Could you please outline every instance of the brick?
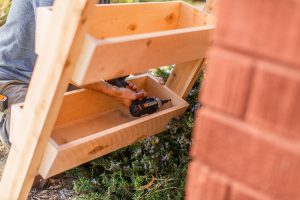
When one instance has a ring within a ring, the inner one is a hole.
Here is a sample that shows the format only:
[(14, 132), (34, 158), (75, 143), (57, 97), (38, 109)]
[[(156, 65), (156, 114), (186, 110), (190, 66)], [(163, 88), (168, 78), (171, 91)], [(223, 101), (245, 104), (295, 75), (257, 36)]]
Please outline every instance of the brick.
[(225, 175), (213, 170), (208, 166), (194, 159), (189, 165), (187, 182), (186, 189), (186, 200), (197, 200), (201, 199), (202, 200), (270, 200), (272, 199), (263, 194), (258, 191), (253, 190), (253, 189), (234, 180), (229, 178)]
[(218, 19), (217, 28), (215, 34), (215, 42), (219, 45), (228, 46), (263, 56), (286, 63), (289, 63), (296, 67), (300, 67), (300, 51), (299, 40), (300, 30), (298, 27), (300, 23), (300, 2), (297, 0), (276, 0), (276, 3), (272, 0), (220, 0), (218, 10)]
[(195, 161), (191, 161), (189, 165), (187, 180), (186, 191), (186, 200), (226, 200), (228, 189), (228, 184), (226, 179), (222, 177), (210, 172), (209, 168), (203, 166), (200, 162)]
[(257, 129), (242, 121), (224, 114), (214, 112), (204, 107), (198, 115), (196, 125), (196, 133), (194, 133), (192, 156), (195, 159), (200, 159), (200, 161), (229, 176), (230, 177), (248, 185), (256, 190), (259, 190), (270, 195), (270, 197), (283, 200), (300, 199), (300, 192), (299, 188), (300, 182), (300, 149), (298, 144), (290, 141), (281, 139), (269, 133)]
[(275, 134), (290, 138), (290, 139), (300, 141), (300, 73), (296, 70), (266, 62), (259, 62), (257, 65), (256, 75), (254, 79), (252, 94), (251, 94), (246, 116), (246, 119), (252, 123), (264, 129), (271, 130)]
[(202, 90), (200, 93), (200, 99), (204, 105), (208, 106), (239, 117), (243, 116), (245, 112), (247, 101), (252, 79), (253, 73), (253, 59), (242, 55), (225, 50), (215, 48), (212, 52), (206, 74), (204, 85)]
[(263, 194), (258, 191), (253, 190), (253, 189), (239, 183), (233, 183), (231, 186), (230, 200), (272, 200), (272, 199), (264, 194)]

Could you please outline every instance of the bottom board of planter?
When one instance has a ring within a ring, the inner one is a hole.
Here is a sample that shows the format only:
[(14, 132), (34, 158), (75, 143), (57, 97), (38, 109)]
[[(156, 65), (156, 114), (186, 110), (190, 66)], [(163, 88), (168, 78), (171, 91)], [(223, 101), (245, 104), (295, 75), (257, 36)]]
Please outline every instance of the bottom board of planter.
[(165, 86), (159, 84), (156, 79), (149, 75), (142, 75), (129, 81), (136, 83), (139, 89), (145, 89), (149, 96), (155, 96), (162, 99), (171, 99), (172, 101), (166, 104), (156, 113), (138, 118), (130, 116), (129, 109), (116, 102), (115, 100), (100, 93), (87, 90), (78, 90), (66, 93), (57, 121), (44, 155), (39, 172), (43, 178), (47, 178), (114, 151), (134, 143), (140, 140), (161, 132), (167, 129), (167, 125), (171, 119), (184, 113), (189, 104)]

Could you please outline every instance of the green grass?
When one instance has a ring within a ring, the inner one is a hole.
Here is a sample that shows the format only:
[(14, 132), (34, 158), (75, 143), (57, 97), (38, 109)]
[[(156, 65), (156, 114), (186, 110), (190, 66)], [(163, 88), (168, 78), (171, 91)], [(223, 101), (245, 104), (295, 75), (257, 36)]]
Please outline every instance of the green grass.
[[(149, 200), (166, 199), (175, 200), (184, 199), (185, 181), (187, 168), (189, 160), (189, 149), (191, 142), (191, 134), (194, 121), (194, 113), (198, 106), (197, 101), (198, 91), (203, 75), (203, 70), (196, 83), (187, 100), (190, 104), (186, 113), (179, 119), (173, 119), (170, 125), (170, 130), (155, 136), (151, 137), (91, 162), (74, 169), (67, 172), (67, 176), (74, 178), (73, 185), (73, 189), (78, 195), (78, 199), (83, 200), (107, 200), (130, 199), (137, 200), (142, 199)], [(155, 71), (153, 73), (167, 78), (170, 67), (166, 67)]]

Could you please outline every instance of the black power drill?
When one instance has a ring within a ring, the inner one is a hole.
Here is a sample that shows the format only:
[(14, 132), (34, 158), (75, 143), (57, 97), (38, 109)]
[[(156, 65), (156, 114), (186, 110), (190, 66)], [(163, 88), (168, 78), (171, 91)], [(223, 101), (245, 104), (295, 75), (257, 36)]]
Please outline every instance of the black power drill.
[[(130, 111), (131, 115), (135, 117), (139, 117), (143, 115), (155, 113), (162, 105), (172, 100), (170, 99), (166, 100), (162, 100), (158, 98), (154, 97), (142, 97), (144, 98), (134, 100), (130, 106)], [(126, 76), (108, 81), (107, 82), (118, 87), (126, 87), (129, 85), (128, 84), (125, 79), (126, 79)]]
[(131, 115), (135, 117), (139, 117), (143, 115), (155, 113), (162, 105), (172, 100), (170, 99), (166, 100), (162, 100), (158, 98), (154, 97), (145, 97), (143, 98), (134, 100), (130, 106), (130, 111)]

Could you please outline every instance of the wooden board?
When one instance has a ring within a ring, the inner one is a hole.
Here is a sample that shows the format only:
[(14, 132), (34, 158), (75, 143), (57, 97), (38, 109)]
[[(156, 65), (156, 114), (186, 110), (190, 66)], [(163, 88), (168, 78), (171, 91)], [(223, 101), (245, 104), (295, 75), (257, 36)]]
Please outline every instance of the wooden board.
[(120, 4), (98, 5), (94, 13), (93, 19), (89, 23), (89, 28), (88, 33), (97, 39), (101, 39), (111, 37), (131, 35), (135, 34), (148, 33), (176, 29), (177, 27), (179, 15), (179, 9), (182, 3), (174, 1), (176, 2), (156, 2), (146, 3), (124, 4)]
[(205, 62), (205, 59), (199, 59), (201, 60), (197, 60), (179, 64), (176, 64), (174, 69), (172, 71), (166, 83), (166, 86), (176, 93), (176, 94), (184, 99), (187, 97), (194, 84), (198, 77)]
[[(39, 170), (43, 178), (47, 178), (91, 160), (136, 142), (142, 139), (166, 130), (166, 126), (172, 117), (182, 114), (186, 109), (188, 104), (165, 86), (160, 85), (157, 80), (148, 75), (143, 75), (132, 81), (140, 88), (144, 88), (150, 96), (154, 96), (165, 99), (172, 98), (172, 103), (165, 104), (159, 112), (139, 118), (135, 118), (130, 115), (128, 110), (110, 98), (102, 94), (91, 91), (84, 90), (80, 90), (68, 93), (65, 97), (62, 105), (62, 109), (51, 137), (51, 141), (48, 146)], [(90, 98), (91, 101), (85, 100)], [(81, 96), (81, 100), (77, 99)]]
[[(82, 50), (81, 57), (78, 58), (72, 80), (78, 86), (93, 83), (102, 79), (106, 80), (125, 75), (144, 72), (151, 68), (170, 64), (187, 62), (191, 60), (202, 59), (212, 42), (210, 36), (213, 29), (214, 18), (202, 11), (187, 4), (180, 2), (168, 2), (166, 3), (123, 5), (102, 6), (104, 19), (105, 24), (109, 19), (114, 20), (114, 16), (109, 12), (103, 12), (106, 10), (116, 9), (121, 12), (127, 13), (127, 9), (143, 12), (146, 8), (152, 12), (163, 13), (162, 17), (158, 15), (158, 19), (163, 18), (160, 22), (161, 26), (165, 27), (166, 14), (171, 12), (173, 16), (172, 20), (177, 22), (175, 28), (168, 30), (174, 25), (170, 26), (164, 31), (156, 25), (151, 22), (145, 33), (128, 35), (128, 29), (121, 28), (120, 24), (116, 27), (110, 23), (111, 34), (119, 37), (106, 37), (98, 40), (94, 35), (87, 36)], [(131, 21), (135, 24), (134, 20), (125, 16), (120, 20), (118, 14), (116, 21)], [(101, 20), (98, 21), (98, 28), (95, 23), (91, 26), (101, 31)], [(149, 9), (154, 5), (161, 5), (155, 6), (153, 10)], [(141, 19), (147, 21), (147, 17)], [(109, 36), (110, 32), (105, 35)]]
[(210, 25), (205, 26), (153, 33), (121, 37), (102, 40), (96, 40), (91, 37), (86, 37), (82, 52), (76, 63), (76, 68), (73, 75), (72, 80), (76, 85), (84, 85), (96, 82), (102, 79), (108, 80), (113, 78), (130, 74), (141, 73), (155, 67), (177, 63), (182, 63), (187, 61), (194, 60), (205, 57), (206, 53), (212, 42), (210, 36), (214, 27)]
[(214, 15), (216, 15), (217, 9), (217, 5), (219, 0), (207, 0), (206, 4), (205, 5), (205, 11)]
[[(104, 5), (97, 6), (93, 17), (88, 24), (88, 32), (91, 36), (87, 36), (79, 58), (76, 62), (76, 68), (72, 80), (74, 84), (80, 86), (96, 82), (102, 79), (109, 79), (134, 73), (142, 73), (151, 68), (159, 66), (186, 62), (191, 60), (202, 59), (212, 42), (210, 36), (214, 26), (215, 18), (212, 16), (192, 6), (182, 2), (165, 2), (163, 3), (150, 3), (128, 4)], [(41, 27), (48, 22), (50, 17), (49, 8), (41, 8), (40, 12), (46, 12), (40, 16), (43, 16), (43, 20), (38, 20), (42, 25), (36, 25)]]
[(78, 56), (78, 50), (81, 46), (83, 35), (85, 20), (87, 16), (95, 2), (91, 0), (62, 0), (55, 1), (54, 8), (53, 19), (50, 26), (56, 28), (47, 33), (47, 48), (44, 48), (37, 61), (25, 102), (24, 109), (21, 116), (22, 122), (16, 129), (14, 140), (18, 139), (18, 143), (13, 143), (9, 155), (1, 181), (0, 186), (0, 199), (7, 200), (21, 199), (20, 200), (26, 199), (36, 175), (41, 160), (59, 111), (64, 92), (66, 91), (70, 77), (74, 68), (72, 64), (73, 59)]

